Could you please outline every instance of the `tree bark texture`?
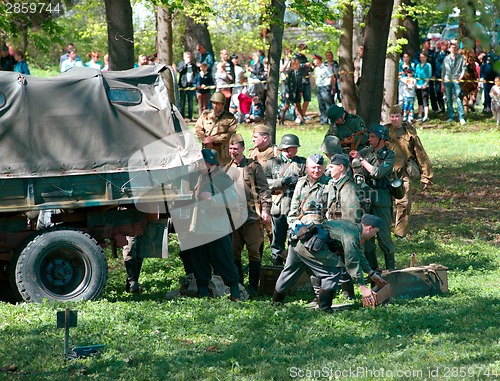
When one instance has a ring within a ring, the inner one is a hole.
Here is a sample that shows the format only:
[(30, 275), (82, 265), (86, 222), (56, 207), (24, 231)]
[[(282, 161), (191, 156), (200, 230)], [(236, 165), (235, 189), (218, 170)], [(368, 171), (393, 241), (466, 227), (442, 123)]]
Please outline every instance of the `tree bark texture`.
[(267, 81), (267, 95), (265, 105), (264, 123), (272, 129), (271, 137), (274, 143), (276, 140), (276, 127), (279, 91), (279, 70), (282, 51), (283, 29), (284, 29), (283, 25), (284, 15), (286, 7), (285, 2), (278, 0), (272, 0), (270, 9), (273, 13), (270, 28), (270, 32), (268, 35), (270, 45), (268, 54), (269, 64), (269, 71)]
[(372, 124), (379, 123), (384, 90), (384, 74), (387, 45), (390, 23), (394, 2), (394, 0), (372, 0), (370, 9), (367, 18), (365, 33), (363, 60), (360, 83), (360, 99), (358, 113), (364, 120), (367, 127), (370, 128)]
[(342, 103), (345, 110), (351, 113), (356, 113), (357, 96), (354, 81), (353, 48), (352, 50), (353, 40), (353, 8), (352, 4), (346, 5), (346, 11), (342, 19), (342, 32), (339, 43), (338, 56), (339, 54), (339, 80), (342, 97)]
[[(403, 47), (403, 52), (408, 52), (412, 61), (416, 54), (420, 49), (419, 32), (419, 28), (417, 20), (408, 16), (404, 18), (403, 24), (406, 30), (404, 36), (408, 40), (408, 44)], [(412, 0), (403, 0), (403, 3), (408, 6), (414, 6), (416, 3)]]
[(106, 15), (108, 34), (108, 45), (110, 70), (126, 70), (132, 68), (135, 62), (134, 51), (134, 35), (132, 13), (132, 8), (129, 0), (105, 0)]
[(163, 7), (159, 6), (157, 10), (157, 48), (158, 60), (160, 64), (164, 64), (172, 67), (173, 60), (172, 41), (173, 41), (172, 30), (172, 16), (171, 12), (167, 9)]
[(197, 53), (196, 49), (196, 45), (200, 43), (204, 45), (208, 51), (213, 53), (213, 50), (207, 24), (197, 24), (194, 19), (186, 16), (185, 37), (185, 45), (186, 51), (189, 51), (193, 53), (195, 58)]

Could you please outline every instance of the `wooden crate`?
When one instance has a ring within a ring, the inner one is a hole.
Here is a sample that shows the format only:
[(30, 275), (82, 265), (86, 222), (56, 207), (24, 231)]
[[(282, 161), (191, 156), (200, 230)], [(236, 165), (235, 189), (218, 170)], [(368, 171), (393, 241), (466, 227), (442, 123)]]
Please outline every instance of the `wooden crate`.
[(436, 264), (431, 264), (427, 266), (411, 267), (390, 271), (382, 271), (382, 277), (389, 282), (391, 287), (390, 289), (392, 298), (410, 299), (425, 296), (441, 295), (448, 292), (448, 280), (447, 276), (448, 268), (444, 266)]
[[(261, 295), (273, 295), (274, 290), (275, 288), (276, 282), (283, 268), (282, 266), (262, 266), (260, 272), (260, 278), (258, 294)], [(304, 272), (297, 282), (288, 292), (289, 295), (295, 295), (296, 292), (300, 290), (300, 291), (311, 290), (310, 278), (306, 271)]]

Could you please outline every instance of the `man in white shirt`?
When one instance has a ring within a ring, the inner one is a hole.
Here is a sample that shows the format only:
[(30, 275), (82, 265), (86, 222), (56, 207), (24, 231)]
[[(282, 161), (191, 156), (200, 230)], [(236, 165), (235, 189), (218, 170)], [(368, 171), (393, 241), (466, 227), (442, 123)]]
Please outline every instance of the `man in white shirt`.
[(320, 123), (323, 125), (329, 125), (329, 120), (327, 115), (327, 111), (332, 104), (331, 92), (332, 86), (334, 83), (334, 74), (328, 65), (323, 64), (323, 57), (317, 54), (314, 54), (313, 59), (314, 69), (314, 73), (316, 81), (317, 92), (318, 102), (320, 113)]

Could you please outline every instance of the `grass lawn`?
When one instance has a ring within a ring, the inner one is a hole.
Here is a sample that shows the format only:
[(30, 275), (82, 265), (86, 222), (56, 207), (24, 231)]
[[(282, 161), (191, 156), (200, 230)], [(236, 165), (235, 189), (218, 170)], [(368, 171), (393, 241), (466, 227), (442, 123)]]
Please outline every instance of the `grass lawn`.
[[(0, 380), (285, 380), (289, 379), (444, 380), (476, 380), (497, 379), (500, 372), (500, 212), (500, 131), (494, 128), (492, 120), (471, 116), (466, 129), (457, 125), (447, 126), (439, 119), (419, 126), (419, 135), (435, 167), (435, 185), (423, 194), (416, 185), (410, 233), (406, 239), (395, 241), (397, 267), (408, 266), (411, 254), (416, 253), (417, 264), (439, 263), (449, 267), (449, 295), (397, 301), (374, 309), (361, 308), (358, 301), (355, 308), (332, 315), (323, 314), (306, 308), (310, 295), (306, 292), (287, 298), (283, 306), (272, 306), (268, 296), (246, 302), (233, 303), (225, 299), (184, 299), (164, 301), (166, 291), (178, 288), (182, 272), (174, 241), (171, 247), (171, 258), (167, 260), (145, 260), (141, 282), (145, 292), (139, 296), (124, 293), (125, 274), (121, 260), (109, 257), (110, 271), (108, 285), (100, 301), (66, 305), (49, 303), (11, 305), (0, 302)], [(76, 345), (105, 344), (105, 348), (99, 356), (67, 361), (63, 355), (63, 330), (56, 329), (56, 312), (67, 307), (78, 310), (78, 327), (70, 330), (71, 339)], [(291, 123), (276, 134), (295, 133), (301, 138), (300, 154), (307, 156), (319, 150), (325, 129), (318, 126), (316, 118), (300, 129)], [(251, 127), (240, 126), (239, 130), (251, 147)], [(267, 247), (264, 263), (270, 263), (270, 255)]]

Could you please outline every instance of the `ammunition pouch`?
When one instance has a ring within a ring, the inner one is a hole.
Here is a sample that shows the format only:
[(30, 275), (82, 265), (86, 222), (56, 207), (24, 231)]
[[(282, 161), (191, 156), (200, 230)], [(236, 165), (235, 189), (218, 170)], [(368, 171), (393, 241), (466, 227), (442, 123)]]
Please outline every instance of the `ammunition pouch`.
[(304, 247), (308, 250), (313, 253), (318, 252), (323, 249), (324, 246), (327, 241), (328, 237), (328, 232), (320, 227), (316, 227), (317, 233), (315, 234), (309, 239), (304, 243)]

